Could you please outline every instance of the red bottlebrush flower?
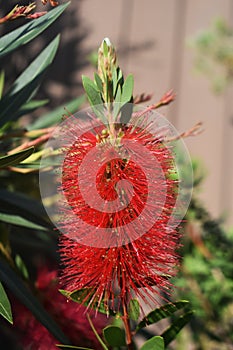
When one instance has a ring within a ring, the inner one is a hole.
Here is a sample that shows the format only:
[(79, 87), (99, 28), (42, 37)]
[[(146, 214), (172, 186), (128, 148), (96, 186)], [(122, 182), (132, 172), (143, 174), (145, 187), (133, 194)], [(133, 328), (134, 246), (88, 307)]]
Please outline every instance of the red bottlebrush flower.
[(174, 161), (170, 146), (164, 142), (166, 127), (158, 127), (155, 134), (153, 128), (157, 122), (152, 120), (149, 112), (146, 117), (141, 113), (135, 113), (129, 125), (115, 125), (114, 129), (108, 128), (104, 124), (82, 133), (77, 133), (77, 120), (72, 121), (67, 120), (69, 132), (72, 138), (71, 146), (65, 148), (65, 156), (62, 171), (62, 183), (61, 190), (69, 206), (61, 206), (64, 214), (60, 222), (60, 229), (65, 233), (61, 237), (61, 245), (60, 252), (64, 266), (61, 280), (69, 291), (85, 289), (83, 302), (89, 302), (89, 306), (98, 306), (102, 302), (108, 308), (119, 309), (122, 305), (126, 305), (133, 296), (141, 297), (147, 304), (149, 300), (156, 302), (158, 296), (168, 292), (171, 286), (168, 278), (174, 275), (179, 258), (176, 253), (179, 235), (171, 219), (177, 196), (177, 180), (171, 177), (169, 173), (174, 172)]
[[(77, 304), (71, 301), (67, 302), (58, 290), (57, 270), (50, 271), (45, 267), (39, 269), (38, 277), (36, 282), (36, 286), (39, 298), (45, 308), (55, 320), (70, 340), (77, 346), (88, 347), (96, 349), (102, 349), (98, 342), (84, 313), (86, 308), (82, 307), (77, 311)], [(14, 316), (14, 330), (18, 333), (19, 342), (24, 350), (53, 350), (57, 349), (58, 340), (56, 340), (42, 324), (40, 324), (27, 308), (13, 300), (12, 301)], [(108, 323), (105, 315), (98, 315), (98, 317), (93, 320), (96, 330), (100, 334), (103, 327)]]

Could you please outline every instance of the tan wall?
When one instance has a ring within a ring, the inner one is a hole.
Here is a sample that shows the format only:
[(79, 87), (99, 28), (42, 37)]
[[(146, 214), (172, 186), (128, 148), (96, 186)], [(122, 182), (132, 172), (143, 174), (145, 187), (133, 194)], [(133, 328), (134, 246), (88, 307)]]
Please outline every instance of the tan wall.
[[(207, 177), (201, 191), (201, 196), (213, 214), (218, 215), (228, 212), (229, 222), (233, 223), (232, 211), (233, 207), (233, 164), (232, 160), (233, 138), (233, 126), (232, 122), (233, 104), (233, 94), (229, 92), (217, 97), (211, 91), (209, 81), (203, 76), (194, 74), (193, 67), (194, 53), (187, 47), (187, 40), (209, 26), (214, 19), (221, 16), (228, 21), (233, 18), (232, 0), (120, 0), (116, 1), (102, 0), (86, 0), (81, 2), (80, 12), (81, 20), (90, 31), (83, 44), (86, 49), (96, 49), (104, 37), (109, 37), (116, 47), (118, 51), (121, 66), (126, 73), (133, 73), (136, 81), (135, 92), (139, 93), (144, 92), (153, 93), (153, 100), (157, 101), (167, 89), (174, 88), (177, 95), (175, 103), (162, 111), (180, 132), (187, 129), (198, 121), (203, 121), (205, 130), (200, 136), (185, 140), (191, 154), (201, 159), (207, 171)], [(92, 76), (92, 67), (87, 67), (84, 73)]]

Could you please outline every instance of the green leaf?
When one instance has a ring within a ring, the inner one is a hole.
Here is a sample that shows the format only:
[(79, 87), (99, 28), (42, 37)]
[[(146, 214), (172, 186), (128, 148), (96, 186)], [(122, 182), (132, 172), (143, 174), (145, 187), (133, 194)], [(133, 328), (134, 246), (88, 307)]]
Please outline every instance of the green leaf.
[(32, 113), (32, 112), (41, 107), (45, 105), (50, 101), (48, 100), (31, 100), (27, 102), (20, 108), (20, 110), (19, 111), (15, 113), (15, 119), (17, 119), (26, 114)]
[(55, 109), (51, 112), (45, 114), (45, 115), (41, 116), (36, 120), (27, 126), (28, 131), (29, 130), (33, 130), (37, 129), (44, 128), (54, 125), (62, 121), (62, 118), (65, 112), (66, 114), (68, 110), (68, 113), (72, 114), (76, 113), (81, 106), (85, 101), (86, 99), (85, 95), (80, 96), (80, 97), (73, 99), (65, 104), (64, 106), (59, 107)]
[(163, 350), (165, 349), (164, 345), (164, 341), (162, 337), (158, 336), (155, 336), (146, 341), (140, 349), (141, 350)]
[(103, 334), (105, 339), (110, 346), (117, 347), (124, 346), (126, 345), (125, 338), (125, 331), (122, 329), (118, 327), (110, 325), (110, 326), (105, 327), (103, 330)]
[(123, 103), (127, 103), (131, 101), (133, 95), (134, 79), (132, 74), (130, 74), (126, 79), (123, 85), (122, 89), (121, 102)]
[(9, 323), (13, 324), (12, 312), (11, 311), (11, 306), (7, 296), (1, 282), (0, 283), (0, 313)]
[(163, 337), (165, 345), (166, 346), (172, 341), (176, 338), (177, 335), (184, 326), (190, 321), (193, 316), (194, 312), (193, 311), (189, 311), (172, 322), (171, 326), (160, 335)]
[(95, 81), (97, 87), (100, 92), (103, 92), (103, 86), (102, 81), (100, 77), (97, 73), (94, 73)]
[(24, 278), (27, 279), (28, 279), (29, 276), (28, 271), (25, 264), (24, 263), (20, 255), (17, 254), (15, 257), (15, 263), (18, 269), (21, 273)]
[(66, 336), (63, 333), (55, 322), (51, 317), (44, 309), (38, 300), (25, 285), (21, 279), (8, 265), (3, 259), (0, 259), (0, 280), (8, 287), (18, 300), (28, 308), (41, 324), (43, 324), (54, 337), (60, 342), (66, 344), (70, 343)]
[(136, 332), (145, 327), (149, 325), (153, 324), (161, 320), (162, 319), (169, 317), (176, 312), (176, 311), (185, 307), (190, 303), (186, 300), (182, 300), (174, 303), (169, 303), (162, 306), (152, 311), (145, 317), (142, 320), (137, 326), (136, 328)]
[(129, 308), (128, 310), (129, 314), (129, 318), (133, 320), (137, 321), (140, 315), (140, 305), (138, 300), (136, 299), (131, 299), (129, 304)]
[(10, 89), (3, 97), (0, 101), (0, 127), (4, 125), (7, 122), (11, 121), (16, 120), (18, 111), (32, 96), (35, 92), (39, 85), (42, 79), (44, 73), (48, 67), (52, 62), (55, 56), (58, 47), (59, 41), (59, 36), (57, 36), (40, 54), (25, 70), (18, 78)]
[(58, 18), (67, 7), (70, 2), (61, 5), (53, 9), (43, 16), (30, 22), (11, 32), (0, 38), (0, 57), (2, 57), (7, 54), (8, 54), (20, 46), (24, 45), (29, 42), (37, 36), (42, 32)]
[(8, 167), (9, 166), (13, 166), (18, 164), (30, 156), (34, 151), (34, 147), (31, 147), (29, 148), (13, 154), (0, 157), (0, 168)]
[(32, 229), (45, 231), (48, 229), (40, 225), (34, 223), (24, 218), (17, 215), (13, 215), (4, 213), (0, 213), (0, 221), (14, 225), (19, 226), (20, 226)]
[(92, 106), (99, 105), (103, 103), (100, 92), (99, 92), (98, 88), (92, 80), (86, 76), (83, 75), (82, 78), (83, 86), (85, 90), (89, 101), (91, 105)]

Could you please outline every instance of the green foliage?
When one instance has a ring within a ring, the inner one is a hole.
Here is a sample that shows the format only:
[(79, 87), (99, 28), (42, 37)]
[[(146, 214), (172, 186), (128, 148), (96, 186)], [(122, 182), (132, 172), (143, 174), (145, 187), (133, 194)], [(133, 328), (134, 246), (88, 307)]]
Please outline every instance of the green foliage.
[(30, 156), (34, 151), (34, 147), (30, 147), (30, 148), (17, 152), (13, 154), (0, 157), (0, 168), (2, 168), (19, 164), (21, 162)]
[(223, 92), (227, 85), (232, 82), (233, 76), (233, 30), (226, 23), (223, 19), (217, 19), (210, 28), (203, 31), (190, 41), (190, 45), (194, 50), (196, 55), (194, 63), (196, 70), (206, 75), (210, 81), (214, 92), (219, 93)]

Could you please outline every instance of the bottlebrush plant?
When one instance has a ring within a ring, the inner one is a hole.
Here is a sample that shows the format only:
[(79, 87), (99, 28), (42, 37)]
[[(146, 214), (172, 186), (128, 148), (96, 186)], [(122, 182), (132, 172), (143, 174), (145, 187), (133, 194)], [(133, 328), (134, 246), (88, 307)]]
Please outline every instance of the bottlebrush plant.
[[(181, 138), (198, 133), (199, 125), (180, 135), (155, 110), (173, 101), (174, 95), (171, 91), (165, 94), (159, 102), (145, 107), (140, 107), (152, 97), (148, 95), (133, 96), (134, 81), (132, 74), (125, 78), (118, 64), (115, 50), (108, 38), (104, 40), (99, 51), (98, 70), (93, 81), (87, 77), (83, 77), (83, 84), (90, 107), (74, 115), (84, 100), (82, 96), (66, 104), (67, 116), (63, 116), (63, 122), (56, 127), (61, 120), (65, 109), (61, 108), (23, 126), (20, 117), (28, 115), (47, 102), (33, 99), (46, 71), (54, 59), (59, 42), (59, 35), (44, 49), (15, 81), (7, 91), (4, 86), (4, 73), (1, 74), (0, 125), (1, 156), (0, 223), (1, 227), (0, 244), (0, 313), (3, 317), (0, 340), (5, 345), (5, 337), (11, 337), (11, 348), (36, 349), (68, 348), (81, 349), (138, 349), (138, 336), (149, 337), (140, 349), (164, 349), (190, 320), (193, 313), (187, 300), (171, 301), (172, 287), (170, 278), (175, 275), (179, 266), (180, 226), (190, 198), (190, 183), (184, 185), (176, 154), (180, 154), (175, 144), (182, 148), (184, 156), (189, 160)], [(67, 7), (67, 3), (56, 7), (47, 13), (31, 14), (34, 5), (15, 7), (9, 14), (2, 17), (1, 23), (24, 16), (29, 22), (0, 38), (0, 58), (29, 43), (58, 18)], [(162, 333), (149, 333), (147, 327), (172, 316), (172, 321)], [(38, 172), (40, 176), (40, 189), (48, 217), (39, 201)], [(52, 179), (61, 180), (53, 184), (45, 181), (52, 168)], [(56, 189), (54, 200), (47, 191), (49, 186), (51, 190)], [(58, 201), (59, 216), (52, 209)], [(58, 273), (58, 248), (61, 256), (60, 269)], [(57, 1), (50, 1), (51, 5), (57, 5)], [(52, 266), (44, 268), (45, 263)], [(10, 324), (5, 324), (3, 318)]]

